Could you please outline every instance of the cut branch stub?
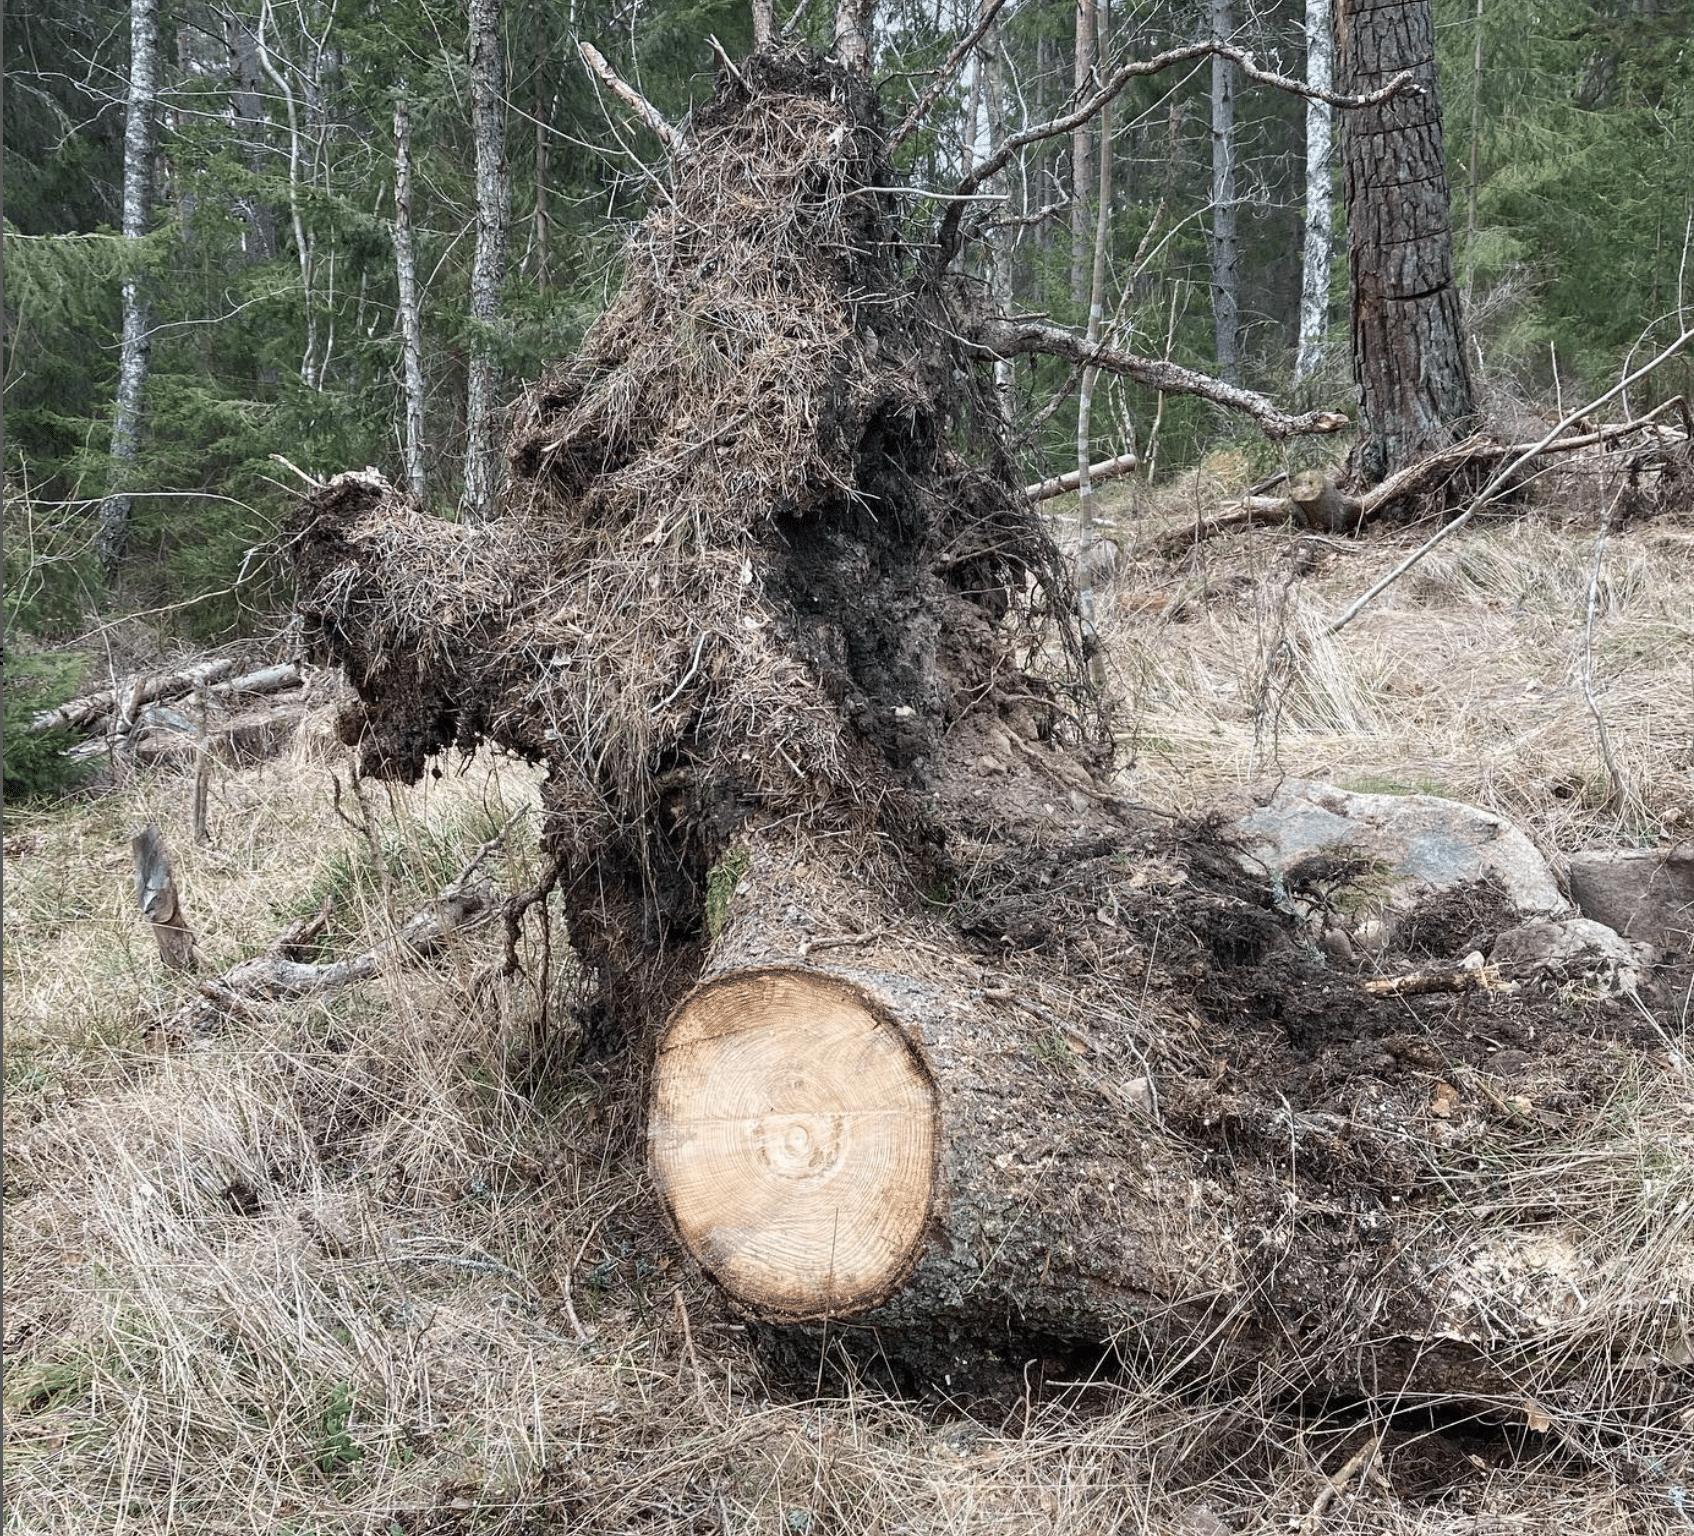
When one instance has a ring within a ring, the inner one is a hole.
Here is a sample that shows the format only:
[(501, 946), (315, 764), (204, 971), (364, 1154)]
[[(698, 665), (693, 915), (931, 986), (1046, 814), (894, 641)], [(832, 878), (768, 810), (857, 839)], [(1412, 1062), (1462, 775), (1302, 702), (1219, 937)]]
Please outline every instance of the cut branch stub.
[(901, 1285), (918, 1258), (928, 1228), (936, 1180), (938, 1106), (933, 1077), (914, 1043), (865, 992), (839, 977), (798, 968), (770, 967), (731, 972), (696, 989), (674, 1012), (659, 1048), (652, 1092), (652, 1165), (667, 1208), (684, 1245), (732, 1298), (761, 1319), (804, 1321), (860, 1313), (881, 1303)]

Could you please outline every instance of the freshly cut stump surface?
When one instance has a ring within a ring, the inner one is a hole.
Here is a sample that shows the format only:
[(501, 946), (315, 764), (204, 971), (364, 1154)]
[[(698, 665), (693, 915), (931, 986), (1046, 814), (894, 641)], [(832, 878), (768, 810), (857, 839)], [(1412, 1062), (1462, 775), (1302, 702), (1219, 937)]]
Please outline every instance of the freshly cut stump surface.
[(858, 987), (834, 975), (786, 966), (733, 971), (699, 986), (674, 1011), (658, 1047), (649, 1123), (651, 1166), (681, 1241), (719, 1284), (755, 1316), (798, 1322), (851, 1315), (878, 1305), (898, 1288), (917, 1260), (926, 1236), (937, 1177), (938, 1107), (931, 1071), (907, 1033)]

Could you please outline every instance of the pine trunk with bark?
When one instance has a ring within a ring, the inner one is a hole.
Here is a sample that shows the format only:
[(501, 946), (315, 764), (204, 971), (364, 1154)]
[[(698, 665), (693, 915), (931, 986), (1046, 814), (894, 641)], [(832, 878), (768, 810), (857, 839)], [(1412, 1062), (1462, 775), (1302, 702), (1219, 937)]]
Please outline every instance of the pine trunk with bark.
[[(1311, 376), (1320, 362), (1328, 329), (1333, 203), (1332, 149), (1334, 108), (1319, 98), (1307, 100), (1305, 180), (1306, 205), (1298, 343), (1294, 375), (1296, 385)], [(1307, 45), (1307, 84), (1324, 91), (1332, 86), (1334, 50), (1330, 0), (1307, 0), (1305, 26)]]
[[(1025, 350), (1152, 380), (1249, 412), (1271, 432), (1334, 429), (1332, 412), (1294, 419), (1252, 392), (1045, 326), (982, 312), (982, 288), (951, 269), (968, 195), (1003, 168), (1004, 146), (962, 180), (929, 239), (909, 243), (870, 63), (869, 5), (840, 11), (834, 56), (775, 45), (719, 73), (716, 90), (669, 139), (668, 184), (627, 249), (622, 288), (581, 345), (519, 402), (499, 518), (446, 524), (369, 472), (342, 474), (308, 498), (293, 533), (304, 635), (314, 655), (345, 670), (358, 697), (338, 723), (367, 775), (415, 781), (435, 754), (491, 742), (544, 765), (544, 878), (511, 906), (510, 925), (557, 893), (589, 998), (572, 1022), (639, 1078), (653, 1062), (647, 1119), (655, 1184), (681, 1244), (748, 1317), (906, 1359), (932, 1378), (1034, 1338), (1116, 1342), (1191, 1371), (1260, 1371), (1293, 1391), (1527, 1393), (1620, 1367), (1566, 1294), (1476, 1238), (1474, 1148), (1491, 1146), (1493, 1100), (1458, 1068), (1536, 1016), (1491, 993), (1486, 1026), (1437, 1000), (1379, 997), (1308, 956), (1308, 938), (1264, 877), (1211, 823), (1183, 824), (1122, 802), (1111, 780), (1111, 731), (1089, 678), (1073, 586), (1008, 449), (993, 367)], [(1464, 1082), (1464, 1114), (1438, 1137), (1428, 1109), (1434, 1071)], [(1591, 1079), (1604, 1050), (1573, 1051), (1548, 1070)]]
[(476, 235), (470, 289), (471, 340), (466, 402), (466, 446), (461, 511), (468, 520), (483, 521), (495, 515), (500, 475), (500, 453), (495, 437), (499, 370), (489, 329), (497, 319), (501, 289), (505, 280), (510, 231), (511, 195), (505, 128), (505, 73), (501, 28), (502, 0), (472, 0), (469, 12), (469, 48), (476, 191)]
[[(131, 498), (138, 462), (145, 388), (150, 367), (152, 318), (138, 256), (131, 256), (131, 268), (122, 285), (122, 331), (119, 354), (119, 373), (111, 440), (110, 492), (101, 503), (96, 552), (108, 572), (117, 565), (127, 541), (131, 514)], [(134, 252), (151, 229), (159, 81), (159, 0), (130, 0), (131, 52), (124, 147), (123, 234)]]
[(1370, 484), (1449, 444), (1473, 423), (1474, 405), (1453, 266), (1451, 220), (1435, 62), (1431, 0), (1336, 0), (1337, 83), (1344, 93), (1368, 93), (1402, 71), (1411, 71), (1421, 90), (1343, 115), (1342, 140), (1348, 230), (1354, 374), (1361, 396), (1361, 434), (1355, 466)]

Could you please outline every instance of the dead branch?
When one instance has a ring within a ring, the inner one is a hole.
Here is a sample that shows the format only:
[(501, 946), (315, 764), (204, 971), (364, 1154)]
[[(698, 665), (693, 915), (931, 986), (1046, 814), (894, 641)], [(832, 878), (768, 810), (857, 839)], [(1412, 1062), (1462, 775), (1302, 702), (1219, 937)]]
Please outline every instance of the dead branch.
[(156, 825), (150, 824), (132, 838), (135, 896), (143, 914), (151, 925), (163, 964), (170, 970), (193, 971), (199, 968), (194, 935), (187, 925), (168, 852)]
[(1502, 980), (1498, 968), (1484, 963), (1480, 954), (1472, 954), (1460, 967), (1429, 971), (1414, 972), (1395, 977), (1374, 978), (1365, 982), (1362, 986), (1367, 993), (1378, 996), (1407, 996), (1480, 991), (1499, 992), (1513, 990), (1514, 984)]
[[(1683, 435), (1655, 423), (1654, 418), (1682, 404), (1680, 396), (1665, 401), (1639, 418), (1539, 445), (1527, 443), (1500, 444), (1477, 435), (1398, 470), (1358, 498), (1338, 497), (1339, 505), (1347, 514), (1346, 531), (1355, 532), (1392, 503), (1426, 489), (1431, 483), (1448, 477), (1461, 466), (1519, 455), (1547, 456), (1612, 444), (1650, 428), (1658, 440), (1681, 441)], [(1160, 554), (1174, 555), (1198, 542), (1247, 527), (1297, 521), (1291, 504), (1297, 497), (1279, 498), (1248, 494), (1230, 511), (1165, 536), (1155, 547)]]
[[(1081, 482), (1081, 470), (1075, 470), (1026, 486), (1024, 490), (1025, 497), (1032, 502), (1038, 502), (1077, 490)], [(1110, 479), (1132, 471), (1139, 466), (1139, 459), (1134, 453), (1124, 453), (1090, 466), (1088, 473), (1091, 481)]]
[(943, 63), (929, 86), (887, 142), (887, 151), (891, 154), (912, 134), (927, 116), (963, 61), (983, 38), (1007, 0), (990, 0), (982, 9), (976, 27), (958, 43)]
[[(1071, 111), (1008, 137), (1004, 144), (965, 176), (956, 190), (959, 195), (972, 193), (999, 173), (1026, 146), (1070, 132), (1097, 115), (1133, 80), (1210, 55), (1231, 59), (1250, 80), (1348, 110), (1377, 105), (1404, 91), (1421, 92), (1410, 71), (1402, 71), (1374, 93), (1352, 97), (1258, 68), (1250, 53), (1212, 38), (1121, 65), (1094, 94)], [(948, 208), (938, 232), (939, 264), (944, 266), (956, 251), (961, 204)]]
[(1126, 376), (1165, 392), (1192, 395), (1251, 416), (1267, 436), (1278, 439), (1295, 435), (1336, 432), (1350, 424), (1345, 414), (1317, 411), (1291, 417), (1266, 396), (1229, 384), (1205, 374), (1165, 361), (1141, 357), (1103, 344), (1089, 345), (1085, 340), (1052, 326), (991, 319), (978, 326), (971, 339), (988, 356), (999, 358), (1038, 353), (1060, 357), (1076, 364)]
[(322, 930), (328, 918), (328, 906), (286, 928), (261, 953), (200, 984), (197, 997), (160, 1026), (155, 1033), (162, 1041), (174, 1043), (214, 1033), (230, 1013), (253, 1016), (255, 1002), (303, 997), (375, 978), (392, 965), (409, 965), (438, 954), (452, 936), (480, 924), (496, 912), (495, 889), (491, 881), (477, 877), (480, 869), (528, 808), (517, 811), (495, 835), (482, 844), (455, 877), (428, 906), (413, 914), (398, 932), (358, 954), (335, 962), (304, 962), (291, 957)]
[(25, 728), (29, 734), (36, 734), (61, 727), (85, 731), (102, 718), (120, 708), (132, 711), (147, 703), (184, 696), (203, 684), (209, 684), (233, 671), (236, 663), (231, 659), (220, 659), (171, 673), (139, 674), (120, 686), (71, 700), (53, 709), (36, 714)]
[(1622, 379), (1607, 391), (1564, 418), (1538, 442), (1512, 456), (1504, 467), (1495, 473), (1466, 510), (1439, 530), (1364, 593), (1324, 630), (1325, 636), (1335, 634), (1360, 614), (1369, 604), (1447, 538), (1469, 522), (1482, 509), (1493, 502), (1511, 482), (1519, 469), (1545, 451), (1573, 426), (1602, 407), (1681, 350), (1694, 336), (1694, 329), (1686, 330), (1653, 359)]
[(676, 128), (638, 92), (618, 76), (601, 53), (588, 42), (579, 42), (578, 49), (582, 58), (613, 94), (623, 101), (654, 134), (669, 151), (675, 152), (681, 146), (681, 136)]

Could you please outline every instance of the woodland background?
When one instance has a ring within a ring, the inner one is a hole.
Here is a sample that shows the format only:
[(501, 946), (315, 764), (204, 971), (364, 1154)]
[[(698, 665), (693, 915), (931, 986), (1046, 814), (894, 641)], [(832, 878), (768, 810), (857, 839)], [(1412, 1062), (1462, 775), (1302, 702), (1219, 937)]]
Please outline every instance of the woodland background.
[[(323, 0), (169, 3), (158, 11), (158, 134), (144, 216), (124, 237), (124, 137), (131, 72), (131, 7), (94, 0), (9, 5), (5, 37), (5, 607), (11, 711), (72, 685), (64, 674), (20, 688), (24, 637), (62, 637), (94, 603), (175, 608), (169, 625), (198, 641), (227, 635), (276, 606), (275, 574), (263, 555), (298, 487), (272, 454), (316, 475), (367, 463), (420, 478), (429, 504), (451, 517), (478, 498), (465, 490), (468, 380), (476, 357), (494, 365), (498, 402), (574, 347), (615, 286), (620, 249), (650, 197), (661, 149), (583, 66), (576, 42), (589, 41), (674, 120), (711, 89), (711, 36), (734, 58), (751, 47), (750, 16), (739, 0), (471, 7), (470, 24), (498, 28), (502, 90), (483, 126), (503, 134), (511, 197), (509, 255), (472, 304), (478, 209), (467, 10), (460, 5)], [(1459, 271), (1484, 395), (1571, 405), (1672, 326), (1687, 289), (1694, 166), (1694, 6), (1686, 0), (1436, 0), (1441, 82)], [(1235, 81), (1233, 176), (1217, 180), (1214, 68), (1207, 60), (1131, 84), (1114, 109), (1106, 179), (1097, 139), (1054, 139), (1028, 148), (1007, 181), (1008, 211), (985, 260), (1017, 309), (1085, 324), (1099, 185), (1109, 185), (1105, 336), (1123, 347), (1230, 375), (1289, 403), (1349, 409), (1344, 212), (1332, 179), (1317, 194), (1334, 209), (1326, 342), (1294, 379), (1307, 218), (1306, 103)], [(900, 155), (915, 186), (948, 186), (971, 154), (1058, 109), (1077, 81), (1078, 10), (1053, 0), (1023, 0), (1001, 13), (995, 63), (969, 68)], [(1110, 56), (1145, 55), (1216, 31), (1253, 50), (1262, 65), (1303, 77), (1307, 18), (1300, 7), (1154, 2), (1103, 11)], [(1139, 451), (1145, 478), (1193, 465), (1223, 437), (1254, 438), (1206, 404), (1115, 381), (1093, 410), (1099, 452)], [(877, 77), (897, 114), (974, 18), (971, 6), (896, 2), (882, 21)], [(150, 359), (134, 461), (113, 474), (124, 282), (134, 279), (147, 314)], [(415, 268), (423, 419), (410, 465), (398, 249), (409, 228)], [(1030, 479), (1074, 463), (1075, 393), (1026, 433)], [(1069, 365), (1047, 359), (1019, 369), (1016, 420), (1034, 422)], [(98, 508), (118, 488), (131, 494), (122, 562), (96, 559)], [(1215, 241), (1231, 220), (1240, 230), (1233, 294), (1219, 288)], [(1216, 312), (1232, 302), (1239, 361), (1230, 366)], [(1655, 381), (1666, 396), (1693, 383), (1684, 357)], [(829, 14), (803, 11), (794, 32), (823, 42)], [(396, 209), (397, 163), (409, 131), (410, 184)]]

